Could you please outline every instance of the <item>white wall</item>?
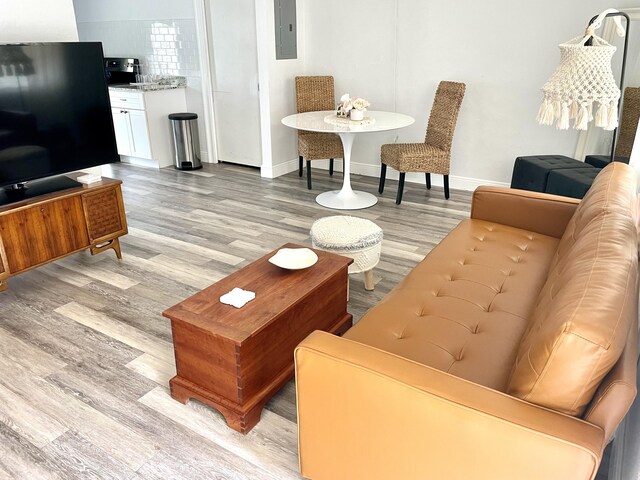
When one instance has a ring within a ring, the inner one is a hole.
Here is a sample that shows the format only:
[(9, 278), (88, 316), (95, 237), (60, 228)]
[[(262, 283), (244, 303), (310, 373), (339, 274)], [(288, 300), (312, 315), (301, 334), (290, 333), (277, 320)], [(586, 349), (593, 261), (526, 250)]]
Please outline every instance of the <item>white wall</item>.
[(188, 0), (155, 0), (151, 1), (137, 0), (74, 0), (77, 22), (93, 22), (127, 20), (170, 19), (192, 19), (195, 15), (193, 2)]
[(0, 0), (0, 42), (35, 42), (58, 41), (77, 41), (78, 37), (72, 0)]
[(304, 42), (305, 18), (304, 14), (305, 2), (298, 0), (296, 9), (298, 38), (297, 39), (297, 59), (276, 60), (275, 35), (275, 24), (273, 0), (258, 0), (265, 4), (264, 9), (266, 16), (266, 27), (263, 33), (267, 37), (263, 39), (264, 51), (267, 57), (267, 63), (269, 75), (268, 81), (269, 101), (269, 113), (268, 120), (270, 127), (271, 142), (270, 146), (271, 158), (271, 168), (263, 169), (262, 176), (275, 177), (296, 169), (298, 164), (297, 145), (297, 132), (281, 124), (281, 118), (296, 112), (294, 77), (304, 74)]
[[(336, 78), (336, 95), (346, 92), (370, 99), (372, 110), (394, 110), (416, 117), (415, 125), (395, 132), (374, 133), (361, 136), (355, 143), (352, 157), (354, 173), (378, 176), (380, 144), (392, 142), (397, 134), (399, 143), (423, 141), (428, 116), (438, 82), (444, 79), (461, 81), (467, 83), (467, 91), (460, 114), (452, 152), (452, 188), (472, 188), (479, 183), (509, 183), (515, 156), (554, 153), (572, 156), (576, 146), (577, 132), (539, 126), (535, 119), (541, 97), (541, 87), (559, 62), (558, 44), (582, 33), (590, 17), (611, 6), (608, 0), (517, 2), (507, 0), (442, 2), (434, 0), (390, 0), (374, 2), (367, 0), (298, 0), (298, 7), (304, 14), (298, 30), (300, 60), (290, 64), (273, 60), (270, 65), (269, 81), (281, 87), (270, 86), (273, 164), (286, 163), (289, 172), (295, 168), (295, 132), (287, 132), (278, 125), (280, 118), (295, 111), (293, 96), (293, 76), (301, 74), (331, 74)], [(624, 0), (614, 7), (621, 8), (634, 6), (634, 1)], [(266, 28), (272, 27), (273, 19), (269, 17)]]

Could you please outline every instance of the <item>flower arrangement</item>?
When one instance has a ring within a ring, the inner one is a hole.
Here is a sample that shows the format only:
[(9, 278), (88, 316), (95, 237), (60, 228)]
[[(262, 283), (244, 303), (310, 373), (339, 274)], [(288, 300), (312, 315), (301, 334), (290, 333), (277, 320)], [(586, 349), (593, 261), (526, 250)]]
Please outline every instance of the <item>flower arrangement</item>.
[(341, 117), (346, 117), (348, 116), (354, 119), (362, 120), (364, 111), (370, 106), (370, 102), (363, 98), (357, 97), (353, 98), (347, 93), (340, 98), (340, 102), (337, 106), (337, 115)]

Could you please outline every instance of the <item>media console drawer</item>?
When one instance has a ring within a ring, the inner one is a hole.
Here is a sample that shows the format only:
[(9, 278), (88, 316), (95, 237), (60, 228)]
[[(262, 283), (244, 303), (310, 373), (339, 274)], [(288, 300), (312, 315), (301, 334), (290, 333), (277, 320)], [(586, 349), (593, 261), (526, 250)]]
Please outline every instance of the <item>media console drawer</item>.
[(103, 181), (91, 185), (65, 190), (9, 205), (0, 208), (0, 291), (6, 289), (6, 280), (20, 273), (63, 257), (90, 248), (92, 255), (112, 248), (121, 259), (119, 237), (128, 233), (120, 181), (103, 178)]

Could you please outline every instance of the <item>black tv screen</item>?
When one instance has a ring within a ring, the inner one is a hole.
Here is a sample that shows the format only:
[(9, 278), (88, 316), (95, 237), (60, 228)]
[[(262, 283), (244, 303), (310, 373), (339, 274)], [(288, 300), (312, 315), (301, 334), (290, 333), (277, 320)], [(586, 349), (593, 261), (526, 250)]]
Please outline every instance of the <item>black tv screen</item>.
[(104, 66), (102, 46), (100, 42), (75, 42), (71, 43), (43, 43), (0, 45), (0, 186), (9, 185), (118, 161), (118, 157)]

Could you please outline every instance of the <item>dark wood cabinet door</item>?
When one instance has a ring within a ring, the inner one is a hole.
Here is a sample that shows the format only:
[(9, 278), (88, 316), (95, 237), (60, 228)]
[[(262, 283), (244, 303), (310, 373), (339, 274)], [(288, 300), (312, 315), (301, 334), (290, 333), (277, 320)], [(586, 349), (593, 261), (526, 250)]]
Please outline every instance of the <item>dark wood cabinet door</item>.
[(53, 202), (44, 206), (43, 218), (51, 244), (51, 248), (53, 253), (53, 258), (57, 258), (78, 250), (86, 248), (89, 244), (89, 240), (86, 226), (84, 220), (84, 215), (81, 198), (76, 197), (70, 197), (59, 201)]
[(50, 261), (75, 251), (88, 247), (89, 243), (84, 217), (81, 199), (77, 196), (36, 205), (31, 208), (19, 210), (0, 217), (0, 232), (4, 244), (9, 270), (13, 274)]

